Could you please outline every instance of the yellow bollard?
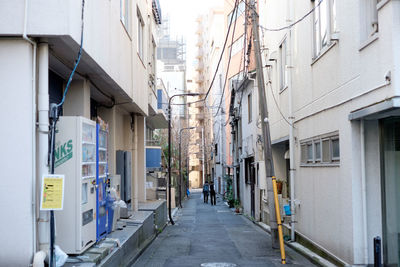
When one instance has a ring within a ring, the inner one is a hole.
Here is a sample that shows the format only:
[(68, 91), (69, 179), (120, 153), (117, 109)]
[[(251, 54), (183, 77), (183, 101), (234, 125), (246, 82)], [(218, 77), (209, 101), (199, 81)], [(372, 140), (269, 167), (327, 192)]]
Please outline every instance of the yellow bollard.
[(276, 177), (274, 176), (272, 176), (273, 192), (274, 192), (275, 206), (276, 214), (278, 229), (278, 233), (280, 246), (281, 258), (281, 262), (282, 264), (286, 264), (285, 251), (283, 238), (282, 227), (282, 223), (280, 214), (280, 210), (279, 206), (277, 188), (276, 181)]

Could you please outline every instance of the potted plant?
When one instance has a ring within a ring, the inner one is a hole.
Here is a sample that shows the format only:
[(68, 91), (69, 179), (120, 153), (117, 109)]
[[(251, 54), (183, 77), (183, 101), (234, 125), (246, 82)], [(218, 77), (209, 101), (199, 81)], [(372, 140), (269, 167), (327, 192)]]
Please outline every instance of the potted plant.
[(234, 199), (234, 203), (235, 211), (236, 213), (240, 213), (240, 200), (236, 199), (235, 201)]
[(233, 208), (234, 206), (234, 201), (233, 194), (229, 194), (227, 198), (227, 201), (229, 208)]
[(277, 192), (278, 194), (282, 194), (283, 183), (284, 181), (280, 179), (278, 179), (276, 180)]

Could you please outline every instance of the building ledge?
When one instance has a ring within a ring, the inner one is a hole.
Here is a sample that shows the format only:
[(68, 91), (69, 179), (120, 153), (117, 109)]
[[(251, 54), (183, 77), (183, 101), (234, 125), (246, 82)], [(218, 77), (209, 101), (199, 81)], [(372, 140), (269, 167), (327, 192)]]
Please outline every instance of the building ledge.
[(393, 115), (399, 116), (400, 114), (400, 97), (394, 97), (389, 99), (388, 99), (378, 103), (376, 103), (366, 107), (350, 112), (348, 118), (349, 120), (370, 119), (368, 120), (378, 119), (390, 116), (395, 116)]

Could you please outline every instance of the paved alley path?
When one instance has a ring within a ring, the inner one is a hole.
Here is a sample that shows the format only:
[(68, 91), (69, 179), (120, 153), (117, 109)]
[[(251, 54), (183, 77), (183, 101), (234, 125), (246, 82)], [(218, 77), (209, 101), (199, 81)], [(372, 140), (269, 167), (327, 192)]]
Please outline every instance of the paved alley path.
[[(169, 225), (165, 229), (154, 241), (140, 257), (133, 266), (212, 266), (204, 263), (232, 263), (232, 266), (280, 266), (280, 254), (279, 250), (272, 250), (270, 236), (256, 225), (241, 215), (235, 215), (224, 203), (221, 199), (217, 199), (217, 205), (204, 204), (200, 193), (192, 193), (187, 201), (183, 202), (184, 207), (178, 211), (175, 221), (175, 225)], [(314, 266), (312, 263), (289, 248), (286, 248), (288, 265), (303, 266)]]

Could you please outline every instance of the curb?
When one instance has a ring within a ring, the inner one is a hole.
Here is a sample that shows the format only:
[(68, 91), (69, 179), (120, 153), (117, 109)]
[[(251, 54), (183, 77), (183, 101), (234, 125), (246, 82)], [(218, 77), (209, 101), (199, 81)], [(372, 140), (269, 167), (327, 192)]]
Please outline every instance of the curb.
[[(305, 257), (315, 264), (322, 267), (333, 267), (337, 266), (333, 264), (327, 260), (323, 258), (309, 249), (300, 244), (296, 242), (289, 242), (285, 241), (286, 245)], [(271, 230), (270, 226), (266, 225), (265, 223), (259, 222), (255, 222), (255, 224), (259, 226), (262, 229), (270, 234), (271, 234)]]

